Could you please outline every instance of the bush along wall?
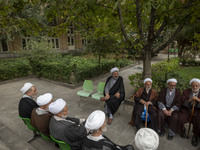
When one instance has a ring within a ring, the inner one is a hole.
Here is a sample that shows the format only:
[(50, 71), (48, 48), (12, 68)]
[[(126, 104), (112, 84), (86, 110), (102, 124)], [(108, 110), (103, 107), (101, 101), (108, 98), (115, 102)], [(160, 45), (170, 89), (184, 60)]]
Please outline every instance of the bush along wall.
[[(160, 91), (160, 89), (166, 87), (166, 83), (167, 79), (172, 78), (176, 78), (178, 82), (177, 87), (178, 88), (182, 90), (187, 87), (184, 79), (179, 73), (175, 72), (180, 69), (179, 63), (179, 59), (177, 58), (171, 58), (169, 62), (166, 60), (159, 63), (153, 64), (152, 67), (152, 72), (153, 88), (154, 88), (158, 91)], [(130, 84), (135, 88), (135, 92), (140, 86), (141, 88), (143, 85), (143, 80), (142, 73), (137, 73), (130, 76), (129, 75)]]
[(31, 68), (28, 60), (27, 59), (19, 58), (15, 58), (13, 59), (4, 59), (0, 60), (0, 81), (10, 80), (11, 79), (24, 77), (30, 75), (31, 71)]

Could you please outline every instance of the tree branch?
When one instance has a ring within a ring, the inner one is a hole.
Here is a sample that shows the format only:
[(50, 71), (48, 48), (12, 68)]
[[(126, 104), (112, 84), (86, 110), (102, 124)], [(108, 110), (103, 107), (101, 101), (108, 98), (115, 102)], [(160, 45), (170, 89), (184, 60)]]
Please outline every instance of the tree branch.
[(140, 4), (139, 0), (137, 0), (135, 1), (136, 7), (136, 14), (137, 22), (137, 26), (139, 30), (139, 33), (140, 37), (145, 44), (145, 39), (143, 34), (142, 25), (141, 12), (140, 8)]
[(132, 45), (130, 40), (128, 36), (127, 35), (126, 31), (124, 27), (124, 24), (121, 11), (121, 0), (118, 5), (117, 10), (120, 22), (120, 25), (122, 33), (126, 41), (129, 45), (130, 48)]
[(175, 39), (177, 35), (182, 29), (184, 25), (184, 23), (180, 24), (179, 26), (173, 34), (168, 40), (169, 41), (167, 41), (155, 50), (152, 52), (155, 53), (159, 52), (159, 51), (164, 49), (165, 48), (174, 40), (175, 40)]
[(148, 37), (147, 41), (151, 43), (152, 40), (154, 36), (154, 30), (155, 24), (156, 14), (156, 10), (151, 4), (151, 9), (150, 22), (149, 26)]

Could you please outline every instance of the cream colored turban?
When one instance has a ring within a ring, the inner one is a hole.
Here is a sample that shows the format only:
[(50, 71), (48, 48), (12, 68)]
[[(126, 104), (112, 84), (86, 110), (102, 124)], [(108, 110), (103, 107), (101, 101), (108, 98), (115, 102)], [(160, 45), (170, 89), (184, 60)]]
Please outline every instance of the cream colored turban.
[(153, 130), (149, 128), (140, 128), (142, 129), (138, 130), (135, 136), (135, 141), (136, 147), (140, 150), (156, 150), (158, 148), (159, 144), (159, 138), (156, 132)]
[(190, 86), (193, 82), (196, 82), (200, 84), (200, 80), (196, 78), (192, 78), (194, 79), (190, 80), (190, 84), (189, 82)]
[(31, 83), (25, 83), (24, 86), (19, 90), (24, 94), (33, 86), (35, 86)]
[(115, 67), (110, 70), (111, 75), (112, 73), (117, 71), (118, 73), (119, 71), (120, 70), (116, 67)]
[(90, 130), (97, 130), (104, 124), (105, 118), (105, 114), (104, 112), (100, 110), (95, 110), (97, 111), (92, 112), (88, 117), (85, 124), (85, 128), (89, 129)]
[(52, 99), (52, 94), (50, 93), (44, 93), (46, 94), (40, 95), (37, 99), (37, 103), (39, 106), (43, 106), (49, 103)]
[(146, 78), (143, 82), (144, 84), (148, 81), (150, 81), (152, 84), (152, 80), (150, 78)]
[(167, 80), (167, 84), (171, 82), (177, 83), (177, 80), (174, 78), (169, 79)]
[(61, 99), (57, 99), (54, 103), (53, 101), (49, 106), (49, 111), (53, 114), (57, 114), (63, 110), (66, 104), (66, 103), (63, 99), (59, 98)]

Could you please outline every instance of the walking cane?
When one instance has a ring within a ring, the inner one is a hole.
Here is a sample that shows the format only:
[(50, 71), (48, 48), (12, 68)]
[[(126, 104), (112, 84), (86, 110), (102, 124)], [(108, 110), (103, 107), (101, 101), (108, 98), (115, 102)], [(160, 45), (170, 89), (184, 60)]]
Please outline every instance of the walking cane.
[(187, 138), (189, 138), (189, 134), (192, 120), (194, 112), (195, 100), (193, 103), (192, 109), (192, 113), (190, 118), (188, 131), (187, 136)]
[(145, 124), (145, 129), (147, 126), (147, 122), (148, 110), (148, 104), (146, 110), (146, 111)]

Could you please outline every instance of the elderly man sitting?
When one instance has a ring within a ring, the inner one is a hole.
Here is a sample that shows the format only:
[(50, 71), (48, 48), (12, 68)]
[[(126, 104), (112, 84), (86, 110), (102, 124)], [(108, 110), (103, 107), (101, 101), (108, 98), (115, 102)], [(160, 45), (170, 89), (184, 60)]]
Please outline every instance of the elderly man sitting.
[(83, 123), (85, 120), (86, 119), (81, 119), (71, 118), (67, 116), (68, 114), (68, 109), (66, 103), (63, 99), (57, 99), (57, 100), (49, 105), (49, 111), (55, 115), (51, 118), (50, 123), (50, 125), (49, 130), (50, 128), (50, 133), (55, 139), (63, 141), (70, 145), (72, 150), (80, 150), (80, 140), (84, 137), (85, 137), (87, 133)]
[(152, 86), (152, 80), (150, 78), (146, 78), (144, 81), (144, 87), (139, 88), (137, 92), (136, 92), (134, 96), (135, 104), (134, 109), (132, 115), (132, 119), (133, 121), (135, 117), (135, 120), (136, 130), (139, 130), (140, 128), (141, 118), (141, 114), (144, 110), (144, 106), (148, 106), (148, 112), (150, 116), (150, 124), (148, 124), (149, 127), (156, 131), (157, 131), (157, 114), (156, 110), (157, 104), (157, 94), (155, 90), (151, 88)]
[(175, 88), (177, 87), (176, 86), (177, 80), (172, 78), (173, 79), (168, 79), (167, 82), (168, 87), (161, 90), (160, 95), (159, 93), (158, 104), (159, 109), (158, 112), (158, 134), (159, 132), (160, 136), (164, 136), (164, 126), (166, 122), (168, 126), (168, 135), (167, 139), (171, 141), (177, 132), (178, 128), (179, 110), (181, 105), (180, 94), (179, 90)]
[(49, 128), (49, 123), (52, 116), (52, 114), (50, 114), (48, 110), (48, 106), (53, 102), (52, 98), (52, 94), (51, 93), (47, 93), (42, 95), (37, 98), (37, 103), (39, 106), (39, 108), (37, 108), (33, 109), (31, 117), (31, 124), (43, 134), (48, 137), (50, 137)]
[(105, 136), (101, 134), (103, 133), (101, 132), (105, 132), (107, 130), (106, 125), (105, 118), (105, 114), (103, 111), (97, 110), (93, 112), (92, 112), (88, 117), (86, 121), (85, 127), (89, 130), (90, 130), (90, 134), (86, 137), (83, 139), (82, 144), (82, 150), (119, 150), (117, 149), (122, 150), (120, 149), (127, 150), (132, 150), (134, 149), (132, 145), (124, 146), (125, 147), (119, 146), (115, 144)]
[(183, 91), (183, 93), (181, 99), (182, 105), (180, 113), (179, 124), (179, 134), (184, 138), (186, 137), (184, 125), (185, 123), (189, 122), (189, 118), (191, 117), (192, 108), (194, 101), (195, 103), (194, 108), (194, 112), (191, 123), (193, 124), (193, 135), (194, 133), (192, 140), (192, 144), (193, 146), (197, 146), (198, 144), (198, 137), (200, 133), (200, 80), (196, 78), (193, 78), (190, 82), (190, 84), (191, 88)]
[(37, 91), (35, 86), (31, 83), (25, 83), (23, 87), (19, 90), (24, 94), (19, 103), (18, 109), (19, 113), (20, 116), (24, 118), (31, 118), (31, 114), (33, 109), (39, 106), (37, 104), (33, 99), (37, 94)]
[(122, 101), (123, 101), (125, 97), (125, 93), (123, 79), (120, 75), (119, 77), (119, 70), (116, 66), (115, 68), (112, 68), (110, 72), (111, 72), (112, 75), (111, 76), (107, 78), (105, 87), (104, 92), (105, 97), (102, 97), (101, 100), (106, 102), (105, 106), (106, 108), (106, 112), (108, 116), (108, 124), (111, 124), (113, 119), (113, 115), (115, 114), (119, 107)]

